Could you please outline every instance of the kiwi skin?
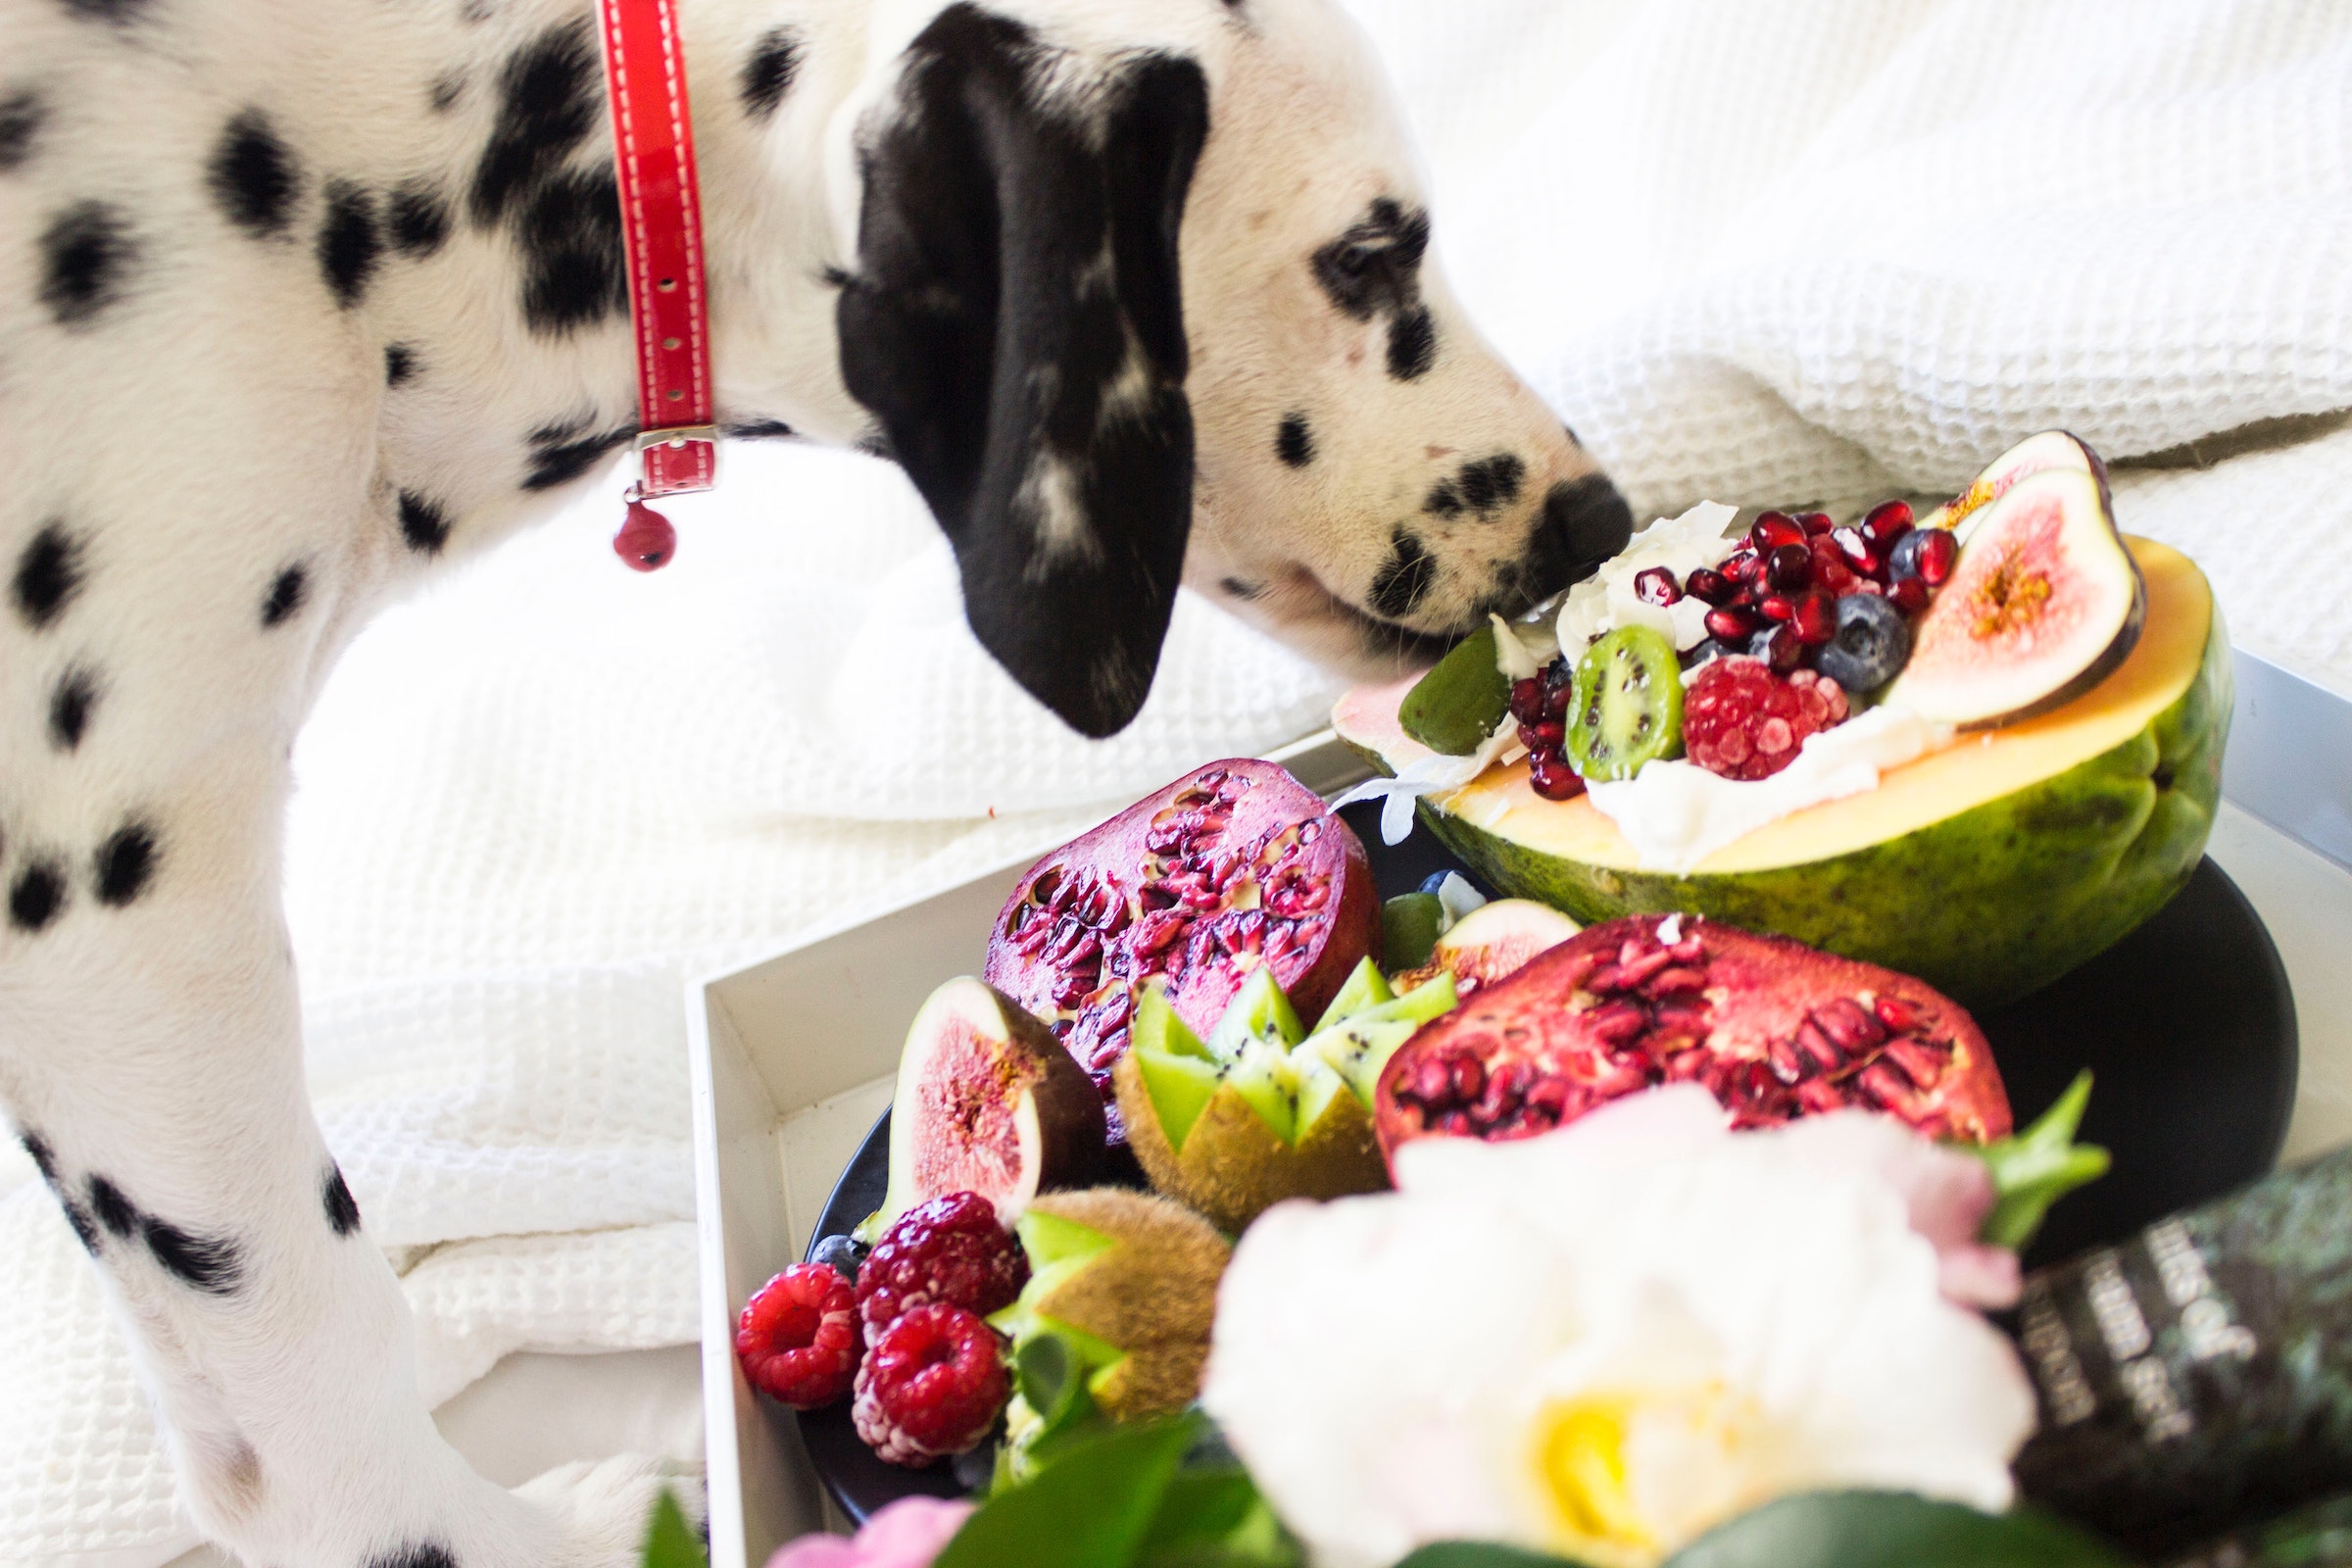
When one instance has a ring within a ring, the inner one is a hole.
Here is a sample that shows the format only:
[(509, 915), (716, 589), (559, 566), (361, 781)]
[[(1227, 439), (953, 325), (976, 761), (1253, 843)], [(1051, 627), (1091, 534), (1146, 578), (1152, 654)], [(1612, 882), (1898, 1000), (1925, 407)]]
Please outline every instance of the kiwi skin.
[(1229, 1245), (1206, 1220), (1169, 1200), (1117, 1187), (1042, 1194), (1029, 1207), (1111, 1237), (1116, 1244), (1036, 1301), (1035, 1310), (1129, 1352), (1096, 1395), (1098, 1404), (1115, 1420), (1125, 1421), (1180, 1409), (1197, 1398), (1208, 1351), (1218, 1284), (1232, 1253)]
[(1113, 1078), (1131, 1148), (1155, 1189), (1198, 1210), (1228, 1233), (1237, 1234), (1272, 1203), (1295, 1197), (1324, 1200), (1385, 1189), (1389, 1184), (1369, 1115), (1352, 1092), (1343, 1092), (1297, 1148), (1273, 1132), (1236, 1090), (1221, 1084), (1187, 1135), (1181, 1153), (1170, 1146), (1132, 1053), (1114, 1065)]

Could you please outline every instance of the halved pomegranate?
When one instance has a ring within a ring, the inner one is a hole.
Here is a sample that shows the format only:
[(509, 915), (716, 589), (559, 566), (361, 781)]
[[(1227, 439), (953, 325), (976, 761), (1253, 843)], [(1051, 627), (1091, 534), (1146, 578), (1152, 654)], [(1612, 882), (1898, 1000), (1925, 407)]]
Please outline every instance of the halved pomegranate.
[(984, 978), (1044, 1019), (1096, 1083), (1105, 1102), (1111, 1144), (1125, 1142), (1109, 1074), (1129, 1044), (1129, 1023), (1139, 988), (1159, 975), (1178, 1017), (1205, 1036), (1252, 969), (1267, 964), (1301, 1017), (1317, 1017), (1363, 956), (1379, 955), (1380, 919), (1376, 891), (1362, 843), (1322, 800), (1274, 763), (1229, 759), (1192, 771), (1048, 857), (1024, 875), (992, 928)]
[(1459, 1135), (1501, 1141), (1544, 1133), (1614, 1099), (1670, 1081), (1705, 1084), (1743, 1128), (1776, 1125), (1801, 1115), (1856, 1107), (1886, 1111), (1933, 1138), (1984, 1144), (2011, 1131), (2011, 1108), (1986, 1041), (1963, 1008), (1916, 979), (1780, 938), (1671, 914), (1628, 916), (1592, 927), (1465, 999), (1461, 1006), (1425, 1026), (1391, 1057), (1376, 1088), (1375, 1126), (1385, 1155), (1416, 1138)]

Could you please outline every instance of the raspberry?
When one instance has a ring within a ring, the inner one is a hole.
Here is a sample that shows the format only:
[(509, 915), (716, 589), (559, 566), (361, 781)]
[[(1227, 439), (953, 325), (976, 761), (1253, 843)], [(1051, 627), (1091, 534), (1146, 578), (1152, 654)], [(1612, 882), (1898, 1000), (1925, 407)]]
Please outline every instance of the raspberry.
[(1843, 690), (1811, 669), (1798, 669), (1784, 678), (1752, 657), (1720, 658), (1704, 665), (1685, 696), (1683, 739), (1689, 760), (1719, 775), (1740, 780), (1760, 780), (1793, 762), (1805, 738), (1840, 723), (1849, 710)]
[(834, 1402), (850, 1392), (858, 1363), (859, 1340), (853, 1290), (834, 1268), (824, 1263), (801, 1263), (788, 1268), (752, 1297), (740, 1316), (734, 1344), (748, 1381), (795, 1409), (812, 1409)]
[(1028, 1261), (1012, 1235), (999, 1224), (993, 1203), (973, 1192), (957, 1192), (920, 1203), (902, 1216), (883, 1237), (859, 1269), (855, 1294), (869, 1346), (906, 1310), (941, 1301), (984, 1316), (1013, 1302), (1028, 1278)]
[(931, 1304), (909, 1308), (880, 1334), (857, 1376), (854, 1421), (859, 1437), (887, 1463), (919, 1468), (942, 1456), (967, 1451), (985, 1438), (1009, 1396), (1009, 1380), (996, 1334), (975, 1313), (955, 1305)]

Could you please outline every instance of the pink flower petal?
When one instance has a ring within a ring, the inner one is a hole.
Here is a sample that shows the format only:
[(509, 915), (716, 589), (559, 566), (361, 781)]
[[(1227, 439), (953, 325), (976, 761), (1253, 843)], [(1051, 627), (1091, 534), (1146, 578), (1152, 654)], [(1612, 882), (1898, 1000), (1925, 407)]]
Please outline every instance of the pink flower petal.
[(866, 1568), (866, 1557), (851, 1540), (826, 1534), (810, 1534), (781, 1545), (768, 1561), (767, 1568)]
[(960, 1529), (975, 1505), (967, 1501), (910, 1495), (894, 1502), (873, 1514), (854, 1539), (861, 1554), (861, 1568), (926, 1568)]

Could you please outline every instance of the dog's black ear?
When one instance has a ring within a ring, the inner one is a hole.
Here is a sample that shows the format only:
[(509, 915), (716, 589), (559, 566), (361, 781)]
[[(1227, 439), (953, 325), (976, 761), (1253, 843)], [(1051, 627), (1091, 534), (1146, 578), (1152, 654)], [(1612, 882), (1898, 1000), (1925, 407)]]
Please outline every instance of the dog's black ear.
[(1195, 163), (1208, 127), (1205, 79), (1192, 60), (1149, 54), (1094, 68), (1043, 46), (1025, 26), (962, 4), (947, 9), (909, 45), (897, 94), (860, 127), (858, 268), (843, 284), (835, 318), (847, 390), (878, 417), (892, 449), (932, 509), (957, 554), (968, 620), (984, 646), (1024, 687), (1084, 735), (1108, 736), (1131, 720), (1150, 689), (1181, 574), (1191, 517), (1194, 446), (1179, 278), (1178, 232)]

